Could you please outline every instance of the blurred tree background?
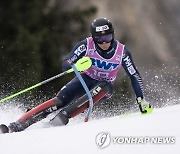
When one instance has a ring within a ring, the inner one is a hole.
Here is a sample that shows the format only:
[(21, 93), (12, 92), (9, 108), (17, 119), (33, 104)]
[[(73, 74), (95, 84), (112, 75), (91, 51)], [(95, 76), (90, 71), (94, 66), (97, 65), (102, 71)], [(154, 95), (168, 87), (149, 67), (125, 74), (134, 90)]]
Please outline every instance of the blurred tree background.
[[(48, 0), (43, 0), (39, 1), (35, 0), (28, 1), (20, 0), (13, 0), (10, 2), (6, 0), (1, 0), (0, 3), (0, 69), (1, 97), (21, 90), (55, 75), (61, 72), (61, 62), (66, 54), (70, 52), (74, 44), (85, 37), (89, 30), (89, 22), (88, 18), (96, 13), (96, 8), (91, 6), (86, 9), (76, 9), (69, 11), (63, 10), (63, 1), (56, 1), (56, 5), (50, 5)], [(61, 88), (65, 83), (69, 81), (70, 76), (68, 74), (66, 77), (59, 79), (37, 89), (25, 95), (42, 95), (51, 96)]]

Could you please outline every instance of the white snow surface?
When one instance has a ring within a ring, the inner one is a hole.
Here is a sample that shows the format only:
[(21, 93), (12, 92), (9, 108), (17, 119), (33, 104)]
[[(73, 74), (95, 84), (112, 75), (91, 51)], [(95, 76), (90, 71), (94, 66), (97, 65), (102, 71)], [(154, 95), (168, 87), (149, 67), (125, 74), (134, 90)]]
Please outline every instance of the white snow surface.
[[(123, 116), (119, 116), (115, 117), (97, 120), (91, 120), (87, 123), (83, 122), (70, 123), (70, 124), (66, 126), (54, 127), (46, 127), (44, 128), (43, 124), (36, 126), (30, 128), (22, 132), (6, 134), (0, 134), (0, 154), (65, 154), (74, 154), (72, 153), (81, 154), (111, 154), (109, 153), (115, 154), (119, 153), (124, 154), (179, 154), (180, 152), (180, 105), (175, 105), (157, 109), (154, 109), (153, 113), (148, 115), (140, 115), (139, 113), (135, 113)], [(171, 137), (175, 138), (175, 143), (166, 144), (158, 143), (153, 143), (125, 144), (113, 143), (112, 137), (139, 137), (143, 138), (148, 137)], [(110, 145), (102, 149), (96, 143), (96, 136), (103, 132), (108, 132), (110, 136), (111, 140)], [(0, 118), (0, 122), (4, 121), (9, 122), (8, 119), (12, 119), (12, 113), (5, 113), (5, 111), (0, 111), (1, 116)], [(6, 115), (11, 114), (8, 116)]]

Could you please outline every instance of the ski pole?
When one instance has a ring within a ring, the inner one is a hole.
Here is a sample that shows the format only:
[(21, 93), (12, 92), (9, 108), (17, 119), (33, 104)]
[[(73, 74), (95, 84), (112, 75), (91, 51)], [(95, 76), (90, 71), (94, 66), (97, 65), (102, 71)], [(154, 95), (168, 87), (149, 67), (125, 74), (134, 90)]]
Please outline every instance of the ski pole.
[[(20, 95), (20, 94), (24, 93), (33, 89), (49, 82), (53, 80), (63, 76), (74, 71), (73, 70), (72, 68), (68, 70), (57, 75), (43, 81), (32, 86), (18, 92), (2, 99), (1, 98), (0, 103), (8, 100), (15, 97), (16, 96)], [(81, 72), (85, 71), (86, 70), (91, 67), (92, 63), (90, 58), (88, 57), (84, 57), (80, 59), (76, 62), (76, 64), (75, 65), (78, 71)]]

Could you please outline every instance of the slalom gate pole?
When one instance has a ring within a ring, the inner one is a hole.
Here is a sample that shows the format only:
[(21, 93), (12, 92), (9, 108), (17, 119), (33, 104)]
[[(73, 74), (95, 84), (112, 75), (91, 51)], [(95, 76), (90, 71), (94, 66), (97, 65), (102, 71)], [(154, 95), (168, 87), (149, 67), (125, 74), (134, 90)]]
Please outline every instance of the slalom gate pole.
[(89, 107), (88, 112), (84, 120), (84, 122), (88, 122), (91, 112), (92, 114), (93, 104), (93, 100), (90, 92), (85, 82), (80, 74), (77, 69), (75, 65), (70, 66), (72, 67), (76, 75), (80, 81), (83, 87), (87, 94), (89, 101)]

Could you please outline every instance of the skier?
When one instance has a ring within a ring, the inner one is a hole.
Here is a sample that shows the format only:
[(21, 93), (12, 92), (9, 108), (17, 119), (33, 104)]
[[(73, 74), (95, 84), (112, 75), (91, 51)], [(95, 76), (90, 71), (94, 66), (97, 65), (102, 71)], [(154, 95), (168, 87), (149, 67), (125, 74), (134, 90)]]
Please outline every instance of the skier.
[[(130, 78), (136, 96), (140, 111), (143, 113), (148, 113), (152, 112), (152, 108), (150, 104), (145, 101), (143, 94), (143, 84), (142, 79), (133, 62), (132, 57), (130, 53), (125, 46), (118, 41), (114, 37), (114, 29), (112, 23), (108, 19), (104, 18), (98, 18), (93, 21), (90, 28), (92, 36), (87, 38), (76, 44), (72, 51), (64, 61), (61, 68), (65, 71), (72, 67), (70, 66), (75, 63), (84, 56), (90, 57), (92, 61), (92, 67), (80, 74), (90, 90), (93, 97), (94, 103), (105, 100), (111, 97), (113, 93), (113, 84), (116, 78), (118, 71), (122, 66)], [(68, 123), (69, 119), (77, 115), (83, 111), (88, 108), (88, 98), (80, 82), (77, 77), (74, 78), (62, 88), (56, 96), (24, 114), (20, 119), (15, 122), (11, 123), (8, 127), (10, 132), (16, 132), (21, 131), (25, 129), (34, 123), (46, 117), (51, 113), (60, 109), (61, 109), (55, 118), (51, 120), (53, 124), (64, 125)]]

